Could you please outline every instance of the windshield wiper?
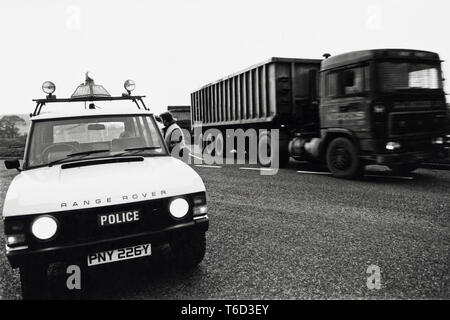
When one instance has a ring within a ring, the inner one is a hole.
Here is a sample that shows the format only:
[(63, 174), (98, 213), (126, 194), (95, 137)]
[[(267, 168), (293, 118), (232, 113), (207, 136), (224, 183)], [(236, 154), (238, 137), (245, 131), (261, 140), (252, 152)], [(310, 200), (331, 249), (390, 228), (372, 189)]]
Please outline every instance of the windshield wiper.
[(58, 164), (66, 160), (70, 159), (74, 157), (81, 156), (87, 156), (91, 154), (108, 152), (111, 150), (109, 149), (102, 149), (100, 150), (92, 150), (88, 151), (80, 152), (69, 154), (64, 158), (53, 161), (48, 163), (49, 168), (50, 167), (54, 165)]
[(144, 147), (128, 148), (123, 150), (125, 151), (114, 155), (114, 157), (119, 156), (125, 155), (130, 153), (131, 152), (135, 151), (135, 153), (142, 151), (151, 150), (160, 149), (163, 147), (159, 146), (156, 146), (152, 147)]

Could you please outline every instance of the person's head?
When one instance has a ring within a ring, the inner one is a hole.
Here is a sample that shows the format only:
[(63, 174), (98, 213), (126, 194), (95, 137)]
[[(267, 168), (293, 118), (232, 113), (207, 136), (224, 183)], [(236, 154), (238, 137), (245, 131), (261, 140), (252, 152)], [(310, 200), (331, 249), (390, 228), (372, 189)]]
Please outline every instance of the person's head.
[(170, 112), (165, 112), (161, 114), (160, 117), (165, 127), (169, 126), (170, 125), (175, 122), (175, 120), (173, 116)]

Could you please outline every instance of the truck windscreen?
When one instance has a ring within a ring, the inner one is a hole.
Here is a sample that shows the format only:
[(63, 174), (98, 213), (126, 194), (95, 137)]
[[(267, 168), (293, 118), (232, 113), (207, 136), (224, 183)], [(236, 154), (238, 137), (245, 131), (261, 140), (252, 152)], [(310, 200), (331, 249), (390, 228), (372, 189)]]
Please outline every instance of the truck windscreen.
[(380, 90), (384, 92), (413, 89), (442, 89), (442, 82), (440, 74), (440, 68), (438, 64), (407, 62), (380, 62), (378, 65), (378, 81)]

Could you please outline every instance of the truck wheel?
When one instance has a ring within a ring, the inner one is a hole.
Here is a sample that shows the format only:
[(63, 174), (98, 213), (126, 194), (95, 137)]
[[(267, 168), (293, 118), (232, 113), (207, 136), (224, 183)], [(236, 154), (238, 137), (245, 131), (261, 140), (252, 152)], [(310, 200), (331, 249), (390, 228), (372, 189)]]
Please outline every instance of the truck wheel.
[(364, 168), (358, 156), (357, 150), (353, 143), (347, 138), (340, 137), (333, 140), (328, 146), (326, 154), (326, 159), (328, 168), (332, 173), (336, 177), (349, 179), (354, 178), (362, 174), (363, 168)]
[(420, 164), (402, 164), (404, 165), (389, 166), (389, 167), (395, 174), (402, 175), (406, 175), (412, 173), (412, 172), (420, 167)]
[(48, 278), (47, 274), (48, 266), (43, 264), (31, 264), (29, 265), (25, 265), (20, 267), (20, 275), (22, 298), (25, 300), (35, 300), (44, 299), (48, 298)]
[(188, 231), (190, 232), (185, 232), (174, 235), (170, 242), (170, 246), (173, 253), (175, 257), (176, 266), (180, 269), (184, 271), (188, 271), (196, 267), (203, 259), (205, 254), (206, 248), (206, 239), (205, 232), (193, 231)]
[[(264, 134), (259, 138), (258, 145), (258, 157), (260, 165), (264, 167), (271, 167), (275, 159), (272, 155), (271, 149), (272, 149), (271, 145), (271, 141), (270, 134)], [(278, 156), (278, 163), (280, 168), (284, 168), (288, 166), (290, 155), (288, 149), (287, 143), (282, 140), (279, 141)], [(259, 155), (262, 150), (267, 150), (265, 153), (269, 159), (268, 164), (266, 159), (262, 160)]]

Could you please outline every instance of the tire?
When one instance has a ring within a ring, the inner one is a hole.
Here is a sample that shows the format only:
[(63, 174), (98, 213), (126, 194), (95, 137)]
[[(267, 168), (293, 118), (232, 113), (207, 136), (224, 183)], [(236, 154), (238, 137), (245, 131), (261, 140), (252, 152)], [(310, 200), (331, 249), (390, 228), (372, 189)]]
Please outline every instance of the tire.
[(173, 253), (175, 257), (175, 263), (178, 268), (183, 271), (187, 271), (191, 270), (197, 266), (203, 259), (205, 255), (206, 247), (206, 239), (205, 232), (195, 231), (189, 231), (174, 235), (170, 242), (170, 246)]
[[(271, 141), (270, 134), (265, 134), (260, 137), (258, 143), (258, 156), (259, 164), (264, 167), (271, 167), (274, 161), (274, 157), (272, 157), (271, 146)], [(280, 139), (279, 143), (278, 152), (278, 163), (280, 168), (284, 168), (288, 166), (290, 155), (288, 150), (288, 146), (286, 142)], [(267, 150), (265, 154), (269, 157), (269, 163), (265, 163), (259, 156), (259, 154), (265, 147)]]
[(363, 172), (364, 167), (358, 156), (357, 148), (355, 146), (349, 139), (343, 137), (339, 137), (331, 141), (327, 148), (326, 155), (326, 161), (328, 168), (335, 177), (348, 179), (352, 179), (361, 176)]
[(420, 167), (420, 164), (402, 164), (404, 165), (389, 166), (389, 167), (395, 174), (402, 175), (406, 175), (412, 173), (412, 172)]
[(47, 299), (49, 294), (48, 289), (48, 274), (47, 276), (48, 267), (47, 265), (39, 264), (31, 264), (29, 265), (25, 265), (20, 267), (20, 276), (22, 296), (23, 300), (34, 300)]

